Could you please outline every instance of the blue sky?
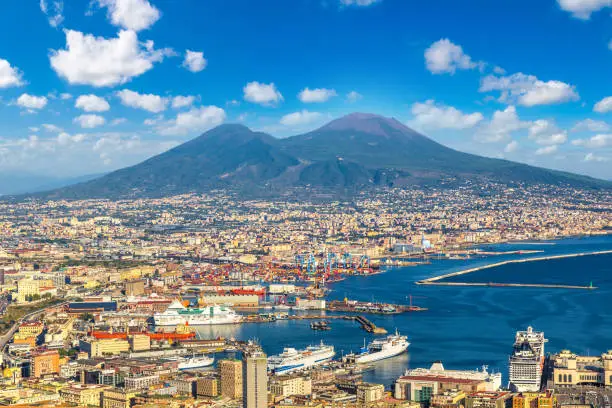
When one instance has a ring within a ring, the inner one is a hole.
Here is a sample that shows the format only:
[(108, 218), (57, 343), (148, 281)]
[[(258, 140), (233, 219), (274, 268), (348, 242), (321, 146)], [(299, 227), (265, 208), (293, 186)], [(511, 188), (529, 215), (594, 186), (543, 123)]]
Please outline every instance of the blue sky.
[(69, 176), (106, 172), (142, 161), (223, 122), (239, 122), (279, 137), (305, 132), (341, 115), (356, 111), (392, 116), (444, 144), (466, 151), (612, 179), (612, 6), (609, 0), (468, 0), (462, 1), (354, 0), (4, 0), (0, 18), (0, 171)]

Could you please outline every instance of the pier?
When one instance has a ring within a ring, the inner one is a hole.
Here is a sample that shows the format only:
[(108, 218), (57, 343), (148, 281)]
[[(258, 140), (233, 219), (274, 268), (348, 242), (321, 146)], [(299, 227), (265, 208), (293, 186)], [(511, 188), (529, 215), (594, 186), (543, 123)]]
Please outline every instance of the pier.
[(360, 323), (363, 329), (370, 333), (379, 334), (385, 334), (388, 332), (383, 328), (377, 327), (376, 325), (363, 316), (358, 316), (354, 319), (359, 323)]
[(281, 319), (273, 319), (259, 315), (249, 315), (243, 323), (268, 323), (273, 321), (282, 320), (319, 320), (323, 319), (328, 320), (352, 320), (358, 322), (365, 331), (375, 334), (386, 334), (388, 330), (377, 326), (364, 316), (360, 315), (356, 316), (338, 315), (322, 315), (291, 315)]
[(577, 289), (593, 290), (598, 288), (592, 284), (583, 286), (579, 285), (551, 284), (537, 284), (515, 283), (476, 282), (472, 283), (468, 282), (441, 282), (442, 280), (475, 272), (487, 269), (495, 268), (501, 266), (509, 264), (531, 262), (559, 259), (586, 256), (608, 254), (612, 254), (612, 250), (604, 250), (606, 251), (585, 252), (581, 253), (557, 255), (513, 260), (508, 260), (445, 274), (415, 282), (419, 285), (432, 285), (455, 286), (477, 286), (500, 287), (516, 287), (539, 288)]

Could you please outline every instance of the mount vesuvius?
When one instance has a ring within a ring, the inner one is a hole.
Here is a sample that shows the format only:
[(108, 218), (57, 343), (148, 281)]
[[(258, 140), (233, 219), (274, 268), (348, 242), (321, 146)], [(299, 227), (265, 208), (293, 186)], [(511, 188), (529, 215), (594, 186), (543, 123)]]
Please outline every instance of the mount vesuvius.
[(411, 129), (394, 119), (370, 114), (354, 113), (335, 120), (314, 131), (280, 140), (264, 133), (252, 131), (243, 125), (231, 124), (221, 125), (185, 143), (136, 165), (115, 171), (97, 179), (35, 195), (39, 197), (75, 199), (88, 198), (118, 198), (163, 196), (192, 192), (205, 192), (214, 189), (229, 189), (248, 194), (278, 194), (294, 187), (304, 187), (345, 193), (362, 189), (393, 186), (397, 187), (453, 181), (493, 181), (511, 184), (516, 183), (562, 185), (589, 188), (611, 188), (612, 183), (585, 176), (535, 167), (506, 160), (487, 158), (462, 152), (446, 147)]

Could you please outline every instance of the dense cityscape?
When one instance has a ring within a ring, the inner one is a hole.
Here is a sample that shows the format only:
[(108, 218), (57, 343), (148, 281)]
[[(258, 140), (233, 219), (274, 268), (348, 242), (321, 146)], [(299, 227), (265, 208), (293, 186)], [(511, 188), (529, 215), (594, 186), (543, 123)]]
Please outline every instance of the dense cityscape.
[[(428, 367), (409, 367), (391, 384), (364, 382), (362, 374), (376, 368), (371, 363), (410, 351), (410, 333), (390, 333), (372, 323), (369, 317), (384, 314), (428, 312), (415, 304), (399, 305), (362, 299), (328, 300), (328, 286), (349, 276), (387, 273), (397, 267), (417, 268), (431, 258), (439, 260), (495, 257), (489, 245), (515, 241), (554, 240), (568, 236), (607, 235), (612, 225), (610, 192), (518, 185), (514, 189), (492, 184), (448, 189), (390, 190), (344, 202), (242, 200), (224, 192), (153, 199), (6, 202), (0, 206), (0, 224), (2, 229), (1, 306), (2, 385), (0, 403), (6, 405), (130, 407), (137, 406), (216, 407), (555, 407), (575, 403), (599, 402), (607, 407), (611, 393), (600, 387), (612, 385), (612, 355), (605, 353), (587, 357), (565, 350), (555, 354), (545, 353), (545, 334), (526, 326), (516, 333), (515, 343), (508, 342), (509, 372), (497, 373), (460, 367), (445, 368), (442, 362), (432, 361)], [(249, 338), (205, 338), (194, 328), (203, 325), (265, 325), (278, 320), (311, 320), (311, 328), (325, 333), (332, 319), (350, 319), (377, 337), (359, 352), (342, 355), (324, 340), (305, 349), (288, 346), (280, 355), (265, 355), (266, 345)], [(584, 385), (597, 386), (585, 392)]]

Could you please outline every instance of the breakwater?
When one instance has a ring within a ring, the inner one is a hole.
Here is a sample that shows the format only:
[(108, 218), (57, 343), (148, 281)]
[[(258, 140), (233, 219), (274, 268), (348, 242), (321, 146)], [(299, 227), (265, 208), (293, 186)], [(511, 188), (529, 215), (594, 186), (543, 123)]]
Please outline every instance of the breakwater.
[(479, 286), (502, 287), (518, 287), (576, 289), (584, 289), (591, 290), (598, 288), (591, 285), (586, 286), (557, 284), (535, 284), (513, 283), (477, 282), (472, 283), (458, 282), (444, 282), (444, 280), (450, 278), (488, 269), (496, 268), (505, 265), (519, 263), (533, 262), (550, 260), (595, 255), (612, 254), (612, 250), (606, 250), (602, 251), (585, 252), (569, 254), (555, 255), (530, 258), (510, 260), (503, 261), (440, 275), (415, 282), (418, 285), (433, 285), (456, 286)]

